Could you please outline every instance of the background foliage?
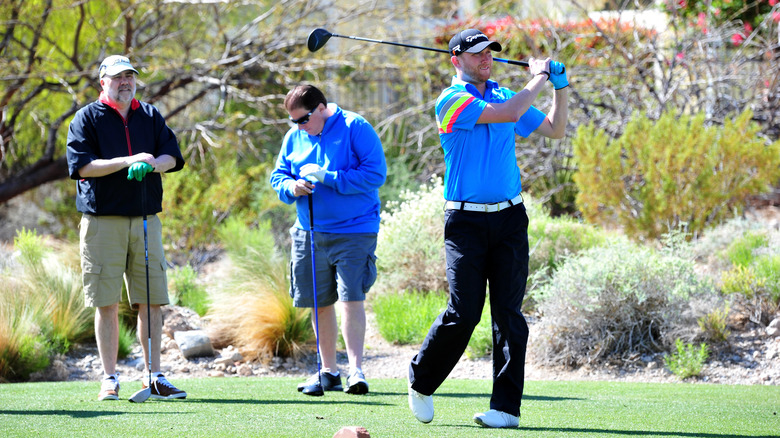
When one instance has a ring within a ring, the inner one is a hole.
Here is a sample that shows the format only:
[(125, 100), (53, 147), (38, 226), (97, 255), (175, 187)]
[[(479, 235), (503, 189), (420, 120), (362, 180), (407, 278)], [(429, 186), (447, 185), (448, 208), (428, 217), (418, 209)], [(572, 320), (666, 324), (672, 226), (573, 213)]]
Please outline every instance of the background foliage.
[[(592, 217), (574, 201), (588, 194), (575, 184), (575, 175), (596, 183), (600, 169), (575, 160), (575, 131), (587, 125), (589, 156), (616, 159), (610, 146), (636, 142), (638, 126), (694, 127), (698, 134), (725, 138), (724, 144), (752, 144), (752, 150), (730, 149), (717, 157), (690, 136), (677, 135), (690, 149), (675, 155), (652, 155), (669, 148), (623, 147), (621, 154), (644, 152), (659, 162), (679, 163), (677, 181), (666, 174), (665, 188), (683, 187), (677, 210), (647, 191), (640, 176), (623, 172), (621, 183), (632, 189), (635, 218), (625, 228), (650, 240), (682, 221), (705, 233), (689, 236), (697, 246), (696, 261), (712, 266), (709, 278), (722, 294), (696, 309), (696, 315), (711, 315), (707, 326), (691, 314), (649, 337), (669, 348), (673, 333), (701, 336), (700, 330), (717, 331), (723, 299), (729, 303), (729, 322), (740, 317), (760, 325), (777, 309), (777, 239), (769, 234), (766, 247), (739, 227), (733, 233), (707, 228), (730, 216), (765, 186), (778, 187), (771, 165), (780, 131), (780, 64), (778, 60), (778, 4), (772, 0), (668, 3), (666, 17), (647, 2), (608, 2), (610, 11), (597, 12), (605, 3), (569, 1), (551, 5), (500, 0), (481, 3), (472, 16), (445, 2), (352, 2), (337, 8), (323, 0), (189, 2), (185, 1), (12, 0), (0, 3), (0, 200), (35, 203), (51, 215), (53, 224), (31, 224), (72, 240), (79, 215), (73, 207), (75, 185), (66, 179), (64, 155), (67, 126), (75, 111), (97, 98), (96, 69), (104, 55), (126, 53), (141, 72), (137, 97), (158, 106), (178, 136), (188, 167), (165, 177), (164, 226), (168, 254), (173, 263), (198, 269), (227, 250), (231, 261), (231, 283), (207, 286), (206, 315), (219, 330), (218, 342), (237, 343), (250, 358), (265, 359), (271, 354), (295, 355), (311, 338), (308, 315), (289, 306), (286, 255), (293, 209), (279, 202), (266, 181), (288, 123), (280, 103), (290, 86), (308, 81), (324, 89), (330, 100), (366, 116), (381, 135), (390, 172), (381, 194), (385, 207), (377, 292), (445, 290), (441, 237), (441, 200), (434, 176), (443, 174), (443, 160), (432, 109), (439, 91), (449, 84), (453, 71), (448, 57), (335, 38), (316, 54), (303, 47), (311, 28), (443, 48), (456, 27), (478, 26), (503, 44), (502, 58), (549, 57), (565, 62), (571, 85), (568, 136), (559, 142), (536, 137), (518, 142), (517, 155), (530, 208), (531, 271), (527, 310), (550, 316), (551, 287), (591, 274), (592, 283), (579, 302), (601, 303), (616, 294), (653, 315), (660, 312), (641, 292), (659, 267), (681, 267), (683, 276), (657, 288), (660, 303), (676, 285), (707, 281), (689, 276), (687, 259), (673, 261), (650, 250), (624, 242), (610, 252), (611, 234), (587, 221)], [(26, 268), (10, 258), (0, 260), (3, 280), (0, 291), (0, 347), (0, 368), (22, 357), (11, 378), (23, 378), (19, 370), (35, 369), (78, 337), (54, 331), (35, 309), (47, 307), (23, 292)], [(753, 160), (752, 180), (730, 180), (745, 189), (707, 212), (684, 207), (718, 199), (713, 191), (687, 192), (684, 178), (723, 167), (736, 177), (734, 156)], [(58, 287), (57, 300), (72, 308), (78, 265), (73, 255), (48, 266), (43, 287)], [(649, 342), (640, 335), (638, 344), (605, 342), (579, 356), (598, 362), (607, 351), (615, 358), (643, 350)], [(523, 70), (497, 64), (493, 77), (503, 86), (519, 91), (529, 79)], [(621, 247), (647, 264), (613, 265), (613, 272), (598, 270), (593, 253), (619, 261)], [(570, 363), (576, 342), (563, 336), (565, 350), (551, 349), (552, 357)], [(638, 215), (663, 208), (668, 217), (661, 230)], [(548, 89), (535, 101), (540, 110), (548, 109), (553, 95)], [(596, 281), (605, 277), (626, 281), (618, 288)], [(593, 326), (597, 333), (624, 333), (613, 326)], [(0, 205), (4, 225), (14, 219), (12, 210)], [(176, 294), (194, 285), (185, 277), (173, 289)], [(582, 305), (573, 321), (593, 310), (595, 305)], [(770, 171), (759, 172), (760, 150)], [(230, 303), (246, 303), (239, 318)], [(673, 301), (673, 312), (691, 303)], [(611, 310), (633, 315), (629, 307)], [(173, 297), (187, 302), (188, 292)], [(575, 330), (563, 324), (555, 330)]]
[(638, 113), (627, 125), (619, 138), (611, 140), (604, 130), (596, 129), (593, 123), (579, 127), (573, 141), (574, 155), (579, 168), (573, 177), (578, 189), (577, 207), (587, 221), (608, 226), (617, 225), (631, 237), (654, 239), (667, 232), (683, 227), (692, 233), (697, 233), (727, 216), (741, 212), (749, 196), (769, 191), (771, 182), (780, 181), (780, 140), (767, 145), (758, 135), (759, 126), (751, 121), (752, 113), (747, 111), (734, 119), (727, 119), (722, 126), (706, 126), (704, 113), (693, 116), (665, 112), (657, 121)]

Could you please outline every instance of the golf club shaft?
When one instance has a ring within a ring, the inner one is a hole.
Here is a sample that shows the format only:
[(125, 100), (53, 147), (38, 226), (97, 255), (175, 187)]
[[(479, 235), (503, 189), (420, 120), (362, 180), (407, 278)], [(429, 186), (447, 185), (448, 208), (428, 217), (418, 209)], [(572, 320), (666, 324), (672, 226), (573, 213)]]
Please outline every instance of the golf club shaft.
[(151, 388), (152, 349), (151, 334), (151, 322), (150, 299), (149, 272), (148, 245), (147, 219), (146, 210), (146, 179), (141, 180), (142, 186), (142, 190), (141, 194), (142, 200), (143, 229), (144, 237), (145, 263), (146, 287), (147, 308), (148, 352), (148, 357), (149, 375), (148, 373), (149, 388)]
[[(331, 34), (332, 37), (337, 37), (350, 39), (369, 42), (392, 45), (404, 47), (431, 51), (450, 54), (448, 50), (426, 47), (402, 43), (372, 39), (353, 36), (347, 36), (335, 34)], [(511, 60), (500, 58), (493, 58), (494, 61), (499, 62), (526, 67), (528, 67), (528, 63), (524, 61)]]
[(321, 372), (321, 361), (319, 337), (318, 316), (317, 290), (315, 248), (314, 237), (313, 199), (313, 191), (308, 197), (309, 218), (310, 226), (310, 247), (312, 271), (312, 281), (314, 305), (315, 334), (317, 350), (317, 359), (319, 384), (322, 389)]

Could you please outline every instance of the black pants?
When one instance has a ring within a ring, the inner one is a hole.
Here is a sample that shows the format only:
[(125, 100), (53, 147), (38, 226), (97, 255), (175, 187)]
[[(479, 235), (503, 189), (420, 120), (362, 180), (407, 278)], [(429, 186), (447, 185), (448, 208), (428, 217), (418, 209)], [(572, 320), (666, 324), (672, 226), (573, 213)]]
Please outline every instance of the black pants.
[(410, 379), (413, 389), (424, 395), (432, 395), (444, 381), (465, 351), (473, 331), (479, 322), (486, 297), (486, 287), (489, 282), (493, 338), (493, 386), (490, 408), (518, 416), (523, 391), (526, 348), (529, 333), (526, 321), (521, 311), (528, 272), (529, 249), (527, 232), (528, 218), (523, 203), (501, 211), (490, 213), (449, 210), (445, 211), (445, 246), (450, 296), (447, 309), (436, 318), (418, 353), (410, 363)]

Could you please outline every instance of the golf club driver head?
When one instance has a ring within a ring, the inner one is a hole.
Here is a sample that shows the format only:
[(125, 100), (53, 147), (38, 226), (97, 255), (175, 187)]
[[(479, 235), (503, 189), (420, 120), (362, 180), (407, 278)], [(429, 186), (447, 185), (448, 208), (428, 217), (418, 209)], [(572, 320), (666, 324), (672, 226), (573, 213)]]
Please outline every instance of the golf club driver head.
[(310, 385), (303, 388), (301, 392), (306, 395), (313, 396), (323, 396), (324, 394), (324, 390), (322, 385), (318, 383), (315, 384), (311, 385)]
[(151, 395), (151, 387), (141, 389), (134, 394), (128, 399), (130, 402), (137, 403), (142, 403), (146, 401)]
[(310, 52), (315, 52), (324, 46), (331, 37), (333, 35), (325, 29), (321, 28), (315, 28), (309, 35), (307, 41), (307, 47)]

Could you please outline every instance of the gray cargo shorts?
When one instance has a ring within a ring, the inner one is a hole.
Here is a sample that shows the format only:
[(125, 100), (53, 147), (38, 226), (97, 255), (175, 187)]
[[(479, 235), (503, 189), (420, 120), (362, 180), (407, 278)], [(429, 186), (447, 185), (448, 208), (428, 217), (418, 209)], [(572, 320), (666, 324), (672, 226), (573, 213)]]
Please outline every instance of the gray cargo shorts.
[[(362, 301), (377, 277), (375, 249), (377, 245), (377, 234), (371, 233), (348, 234), (344, 233), (322, 233), (314, 231), (317, 301), (318, 307), (327, 307), (338, 301)], [(292, 241), (290, 269), (291, 281), (290, 293), (295, 307), (314, 307), (312, 276), (311, 248), (308, 231), (292, 228), (290, 232)]]

